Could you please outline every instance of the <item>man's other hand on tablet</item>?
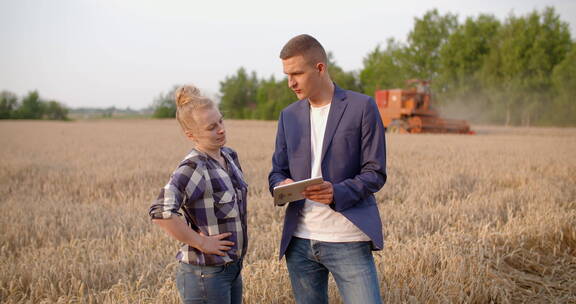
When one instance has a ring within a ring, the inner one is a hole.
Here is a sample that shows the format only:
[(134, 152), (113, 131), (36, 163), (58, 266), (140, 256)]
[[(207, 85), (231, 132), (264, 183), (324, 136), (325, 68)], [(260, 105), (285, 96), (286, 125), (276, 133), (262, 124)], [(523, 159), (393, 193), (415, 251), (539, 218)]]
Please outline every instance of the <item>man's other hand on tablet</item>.
[(320, 184), (312, 185), (307, 187), (302, 194), (305, 198), (313, 201), (328, 205), (333, 202), (333, 186), (329, 181), (324, 181)]
[(276, 185), (276, 186), (280, 186), (288, 184), (294, 183), (294, 181), (292, 179), (288, 178), (284, 180)]

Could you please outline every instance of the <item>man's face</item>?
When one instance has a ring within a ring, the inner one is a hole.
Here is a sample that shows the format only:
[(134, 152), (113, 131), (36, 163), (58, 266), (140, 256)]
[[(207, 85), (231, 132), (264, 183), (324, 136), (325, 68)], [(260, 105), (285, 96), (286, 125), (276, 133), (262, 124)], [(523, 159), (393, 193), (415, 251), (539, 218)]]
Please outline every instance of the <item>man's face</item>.
[(319, 63), (313, 66), (306, 61), (303, 56), (299, 55), (282, 60), (284, 72), (288, 78), (288, 84), (290, 88), (297, 95), (298, 99), (314, 98), (320, 87), (321, 79), (321, 68), (318, 67)]

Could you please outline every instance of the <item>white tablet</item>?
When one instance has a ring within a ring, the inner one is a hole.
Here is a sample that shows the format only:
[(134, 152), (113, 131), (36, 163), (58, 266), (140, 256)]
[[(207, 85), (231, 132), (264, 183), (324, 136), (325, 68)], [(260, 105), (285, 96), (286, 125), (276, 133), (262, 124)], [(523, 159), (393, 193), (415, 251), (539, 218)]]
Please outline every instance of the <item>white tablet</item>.
[(275, 205), (283, 205), (289, 202), (300, 200), (304, 198), (301, 193), (303, 192), (305, 188), (311, 185), (320, 184), (324, 181), (322, 177), (316, 177), (309, 179), (298, 181), (288, 184), (274, 187), (273, 194), (274, 192), (274, 201)]

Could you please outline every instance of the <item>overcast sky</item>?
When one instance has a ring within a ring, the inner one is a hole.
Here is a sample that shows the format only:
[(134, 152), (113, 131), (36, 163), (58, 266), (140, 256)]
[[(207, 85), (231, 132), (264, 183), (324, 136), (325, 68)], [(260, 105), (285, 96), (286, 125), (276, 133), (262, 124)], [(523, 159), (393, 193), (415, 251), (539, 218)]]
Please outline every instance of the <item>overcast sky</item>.
[(490, 13), (502, 20), (512, 13), (523, 15), (535, 9), (541, 10), (547, 6), (553, 6), (564, 21), (569, 23), (573, 39), (576, 32), (576, 0), (453, 0), (431, 1), (419, 0), (373, 1), (369, 0), (327, 1), (302, 0), (286, 1), (256, 0), (232, 1), (156, 0), (0, 0), (0, 90), (8, 90), (21, 96), (36, 88), (43, 98), (57, 100), (71, 107), (129, 107), (136, 109), (148, 106), (159, 93), (166, 92), (175, 84), (194, 83), (210, 95), (218, 94), (219, 83), (242, 66), (251, 71), (256, 71), (260, 78), (272, 76), (283, 77), (278, 53), (285, 42), (296, 34), (307, 33), (313, 35), (333, 54), (337, 63), (347, 71), (362, 69), (363, 58), (379, 44), (383, 44), (389, 36), (404, 41), (413, 26), (415, 17), (422, 17), (427, 10), (436, 8), (443, 14), (450, 12), (458, 15), (460, 20), (483, 13)]

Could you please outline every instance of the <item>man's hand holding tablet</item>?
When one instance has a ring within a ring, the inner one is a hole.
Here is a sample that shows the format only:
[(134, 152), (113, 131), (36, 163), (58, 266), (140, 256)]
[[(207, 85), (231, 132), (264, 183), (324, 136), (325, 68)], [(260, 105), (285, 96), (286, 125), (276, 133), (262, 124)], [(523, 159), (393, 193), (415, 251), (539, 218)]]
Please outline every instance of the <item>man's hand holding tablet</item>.
[[(313, 178), (295, 182), (291, 179), (287, 179), (280, 183), (274, 189), (274, 204), (281, 206), (289, 202), (300, 200), (306, 198), (312, 199), (309, 196), (320, 198), (318, 189), (322, 189), (320, 193), (325, 193), (326, 184), (328, 184), (330, 189), (330, 196), (332, 193), (332, 185), (328, 182), (323, 181), (322, 177)], [(322, 195), (326, 197), (326, 194)]]

